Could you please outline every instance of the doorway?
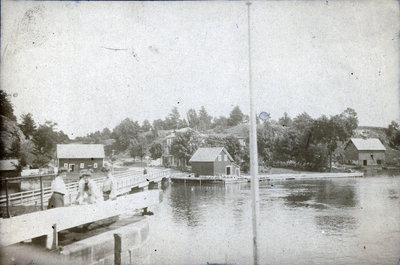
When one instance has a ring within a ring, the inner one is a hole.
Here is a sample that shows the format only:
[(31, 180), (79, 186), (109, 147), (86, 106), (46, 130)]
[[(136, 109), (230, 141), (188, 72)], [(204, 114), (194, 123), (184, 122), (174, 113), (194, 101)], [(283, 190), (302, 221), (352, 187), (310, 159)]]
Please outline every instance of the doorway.
[(226, 175), (231, 175), (231, 168), (232, 167), (228, 166), (226, 168)]
[(75, 166), (74, 164), (69, 164), (69, 170), (70, 172), (74, 172)]

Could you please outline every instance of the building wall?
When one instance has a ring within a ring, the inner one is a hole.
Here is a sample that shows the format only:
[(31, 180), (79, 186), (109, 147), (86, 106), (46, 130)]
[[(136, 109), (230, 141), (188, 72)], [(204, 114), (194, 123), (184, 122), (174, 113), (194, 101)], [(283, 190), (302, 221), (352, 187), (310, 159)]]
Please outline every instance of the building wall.
[(192, 168), (192, 172), (196, 174), (196, 176), (199, 175), (203, 175), (210, 176), (214, 175), (214, 163), (212, 162), (192, 162), (191, 164)]
[[(221, 151), (220, 156), (221, 154), (221, 161), (220, 162), (218, 156), (214, 162), (214, 173), (213, 175), (217, 176), (222, 175), (226, 175), (226, 168), (227, 166), (231, 166), (231, 170), (230, 175), (234, 175), (235, 173), (235, 167), (232, 162), (232, 161), (229, 160), (229, 158), (224, 151)], [(226, 155), (226, 160), (225, 158)]]
[[(74, 168), (73, 172), (78, 172), (83, 169), (92, 169), (95, 171), (100, 171), (103, 166), (103, 159), (101, 158), (96, 158), (90, 159), (92, 158), (72, 159), (67, 159), (61, 158), (63, 159), (59, 159), (59, 167), (64, 167), (66, 163), (67, 164), (69, 169), (73, 163), (74, 167)], [(95, 168), (95, 163), (97, 163), (97, 168)], [(83, 163), (83, 167), (81, 167), (81, 163)]]
[(351, 161), (357, 161), (358, 159), (358, 151), (355, 146), (352, 142), (349, 142), (349, 143), (344, 151), (345, 159), (346, 162)]
[(378, 160), (381, 160), (381, 164), (384, 164), (385, 160), (385, 151), (359, 151), (358, 161), (358, 165), (363, 166), (364, 166), (364, 160), (368, 161), (367, 162), (367, 166), (374, 165), (378, 165)]

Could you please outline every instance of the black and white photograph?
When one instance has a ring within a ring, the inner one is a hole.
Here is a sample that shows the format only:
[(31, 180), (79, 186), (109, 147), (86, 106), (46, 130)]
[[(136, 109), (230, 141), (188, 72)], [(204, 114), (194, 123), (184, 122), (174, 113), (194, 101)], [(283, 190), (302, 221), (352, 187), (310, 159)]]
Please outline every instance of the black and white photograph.
[(262, 265), (359, 264), (400, 265), (400, 2), (395, 0), (205, 1), (21, 1), (1, 0), (0, 141), (0, 265), (133, 265)]

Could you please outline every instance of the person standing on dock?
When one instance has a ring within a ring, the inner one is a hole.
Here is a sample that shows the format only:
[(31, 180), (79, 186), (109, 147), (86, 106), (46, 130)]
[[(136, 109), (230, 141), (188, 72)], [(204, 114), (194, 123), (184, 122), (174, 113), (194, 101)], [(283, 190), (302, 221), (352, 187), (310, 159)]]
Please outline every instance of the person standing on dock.
[(51, 188), (53, 192), (52, 196), (50, 197), (48, 205), (48, 209), (59, 207), (63, 207), (64, 205), (64, 197), (67, 193), (66, 185), (65, 184), (63, 179), (66, 175), (67, 171), (67, 169), (63, 167), (62, 167), (58, 169), (58, 171), (57, 175), (51, 184)]
[(80, 176), (80, 180), (78, 184), (78, 195), (76, 199), (76, 203), (81, 204), (90, 203), (90, 204), (98, 202), (103, 201), (103, 199), (100, 193), (99, 189), (93, 179), (91, 179), (91, 174), (88, 170), (83, 170)]
[(107, 178), (103, 184), (103, 195), (104, 201), (109, 200), (109, 199), (114, 200), (116, 197), (116, 181), (113, 176), (111, 171), (110, 168), (106, 167), (108, 168), (104, 168), (104, 170), (107, 174)]

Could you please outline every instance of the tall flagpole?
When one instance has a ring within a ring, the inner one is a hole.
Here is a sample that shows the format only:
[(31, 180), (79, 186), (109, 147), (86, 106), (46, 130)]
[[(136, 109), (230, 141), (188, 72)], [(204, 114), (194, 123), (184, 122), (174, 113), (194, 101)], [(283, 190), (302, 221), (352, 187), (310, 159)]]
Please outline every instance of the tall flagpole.
[(251, 2), (246, 3), (248, 10), (248, 55), (249, 67), (248, 65), (249, 73), (249, 84), (250, 106), (250, 167), (251, 177), (252, 213), (253, 244), (253, 259), (255, 265), (259, 264), (258, 259), (257, 228), (258, 224), (259, 208), (259, 190), (258, 167), (257, 138), (256, 115), (254, 108), (254, 95), (252, 85), (251, 57), (251, 46), (250, 13), (250, 8)]

